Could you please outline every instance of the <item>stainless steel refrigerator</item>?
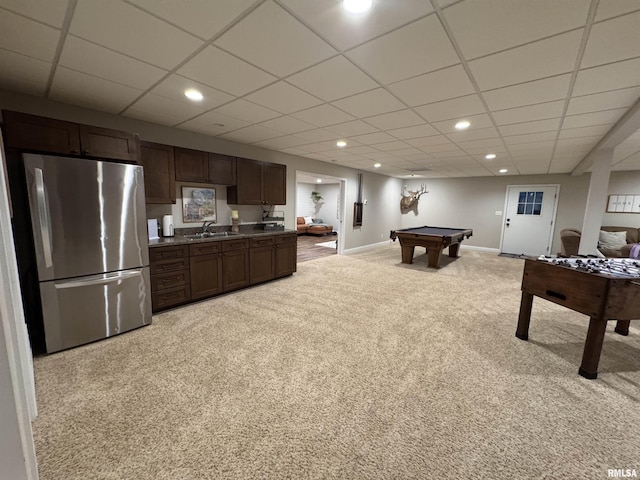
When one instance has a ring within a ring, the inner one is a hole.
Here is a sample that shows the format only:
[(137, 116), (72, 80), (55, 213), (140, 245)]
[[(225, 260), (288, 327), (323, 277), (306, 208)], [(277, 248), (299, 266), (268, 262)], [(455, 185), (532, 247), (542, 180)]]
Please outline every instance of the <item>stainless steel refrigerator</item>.
[(50, 353), (91, 342), (134, 329), (151, 323), (151, 311), (148, 243), (143, 174), (142, 166), (83, 159), (33, 154), (23, 154), (27, 184), (42, 309), (46, 349)]

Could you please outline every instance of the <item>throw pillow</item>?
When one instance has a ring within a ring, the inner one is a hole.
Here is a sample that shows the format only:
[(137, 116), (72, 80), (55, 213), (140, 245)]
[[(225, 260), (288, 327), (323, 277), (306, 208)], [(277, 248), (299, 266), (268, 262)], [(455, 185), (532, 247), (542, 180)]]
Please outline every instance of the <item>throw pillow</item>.
[(619, 248), (622, 246), (626, 245), (626, 231), (614, 232), (605, 231), (601, 230), (599, 237), (599, 245), (604, 248)]
[(309, 225), (309, 224), (313, 223), (313, 220), (311, 216), (307, 216), (309, 217), (305, 217), (304, 216), (305, 224)]

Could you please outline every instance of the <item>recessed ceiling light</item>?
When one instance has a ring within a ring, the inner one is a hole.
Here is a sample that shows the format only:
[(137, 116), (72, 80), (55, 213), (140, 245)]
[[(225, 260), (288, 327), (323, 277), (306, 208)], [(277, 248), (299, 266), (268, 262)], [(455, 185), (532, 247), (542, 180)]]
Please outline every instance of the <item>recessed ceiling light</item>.
[(494, 159), (496, 158), (496, 154), (487, 154), (485, 157), (485, 159), (489, 160)]
[(189, 89), (185, 90), (184, 95), (189, 99), (193, 101), (201, 101), (203, 98), (203, 94), (199, 91), (195, 89)]
[(347, 144), (347, 142), (343, 140), (339, 140), (336, 144), (338, 148), (344, 148)]
[(381, 164), (380, 163), (376, 163), (372, 166), (374, 166), (374, 168), (380, 168), (381, 166)]
[(500, 173), (507, 173), (508, 171), (507, 169), (503, 168), (504, 169), (500, 169), (499, 172)]
[(455, 128), (458, 130), (464, 130), (470, 127), (470, 122), (466, 120), (461, 120), (463, 121), (460, 121), (455, 124)]
[(318, 179), (317, 178), (316, 183), (322, 183), (322, 179)]
[(365, 12), (372, 7), (372, 0), (343, 0), (342, 5), (345, 10), (351, 13), (355, 13), (356, 14)]

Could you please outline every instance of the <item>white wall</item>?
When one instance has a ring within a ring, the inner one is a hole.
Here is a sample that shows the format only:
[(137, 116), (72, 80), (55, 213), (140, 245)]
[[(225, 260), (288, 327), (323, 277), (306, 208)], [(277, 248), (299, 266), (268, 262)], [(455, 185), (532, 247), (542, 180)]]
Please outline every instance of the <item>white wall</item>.
[[(298, 183), (296, 190), (296, 212), (296, 216), (310, 216), (314, 218), (322, 219), (323, 223), (333, 226), (333, 231), (340, 233), (340, 225), (338, 210), (339, 206), (340, 184), (312, 183)], [(321, 194), (322, 200), (315, 202), (312, 200), (311, 193), (313, 190)]]
[[(636, 171), (628, 172), (612, 172), (609, 184), (608, 195), (626, 194), (633, 195), (640, 195), (640, 172)], [(603, 208), (605, 212), (603, 215), (602, 225), (609, 226), (615, 226), (636, 227), (640, 228), (640, 214), (634, 213), (606, 213), (606, 204)]]

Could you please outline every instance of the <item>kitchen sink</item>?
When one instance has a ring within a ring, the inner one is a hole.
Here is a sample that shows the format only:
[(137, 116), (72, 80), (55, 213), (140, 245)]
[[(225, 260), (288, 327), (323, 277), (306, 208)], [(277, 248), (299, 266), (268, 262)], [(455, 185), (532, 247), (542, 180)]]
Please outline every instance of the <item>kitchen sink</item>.
[(191, 239), (213, 238), (218, 237), (222, 237), (240, 235), (236, 232), (230, 232), (224, 231), (226, 232), (208, 232), (192, 234), (187, 235), (183, 235), (184, 238)]

